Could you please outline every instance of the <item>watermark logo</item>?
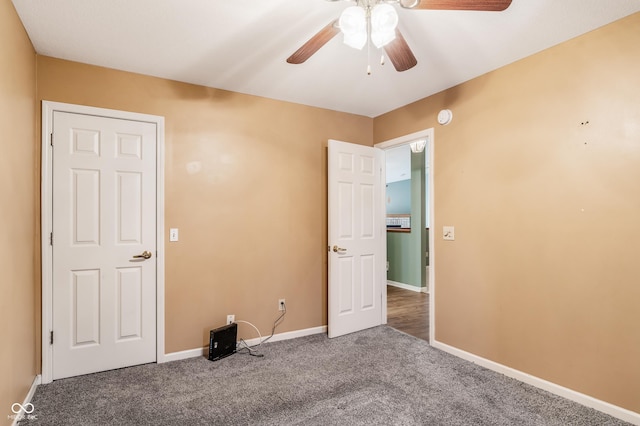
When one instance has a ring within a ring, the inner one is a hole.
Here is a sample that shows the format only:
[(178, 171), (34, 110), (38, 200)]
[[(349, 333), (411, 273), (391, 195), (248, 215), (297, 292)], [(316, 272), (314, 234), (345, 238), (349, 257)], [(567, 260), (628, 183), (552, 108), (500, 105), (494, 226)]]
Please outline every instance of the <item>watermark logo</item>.
[(14, 403), (11, 407), (12, 412), (15, 414), (23, 414), (21, 413), (31, 414), (34, 410), (35, 408), (33, 404), (29, 403), (28, 403), (23, 406), (22, 404), (18, 403)]
[(11, 405), (11, 411), (15, 414), (11, 415), (7, 415), (8, 419), (13, 420), (17, 420), (19, 421), (24, 419), (33, 420), (37, 419), (37, 416), (33, 414), (35, 407), (32, 403), (27, 403), (23, 405), (17, 402)]

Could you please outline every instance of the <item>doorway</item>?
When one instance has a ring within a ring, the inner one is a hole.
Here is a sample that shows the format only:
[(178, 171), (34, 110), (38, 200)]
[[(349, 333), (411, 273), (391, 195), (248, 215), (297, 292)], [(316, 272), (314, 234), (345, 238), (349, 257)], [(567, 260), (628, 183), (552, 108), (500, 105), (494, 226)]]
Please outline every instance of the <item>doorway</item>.
[(164, 356), (163, 166), (163, 118), (154, 116), (44, 101), (42, 114), (42, 295), (42, 382), (47, 383), (55, 379), (155, 361), (162, 363)]
[[(433, 235), (429, 232), (433, 217), (433, 175), (431, 166), (433, 157), (433, 128), (374, 145), (384, 150), (387, 159), (386, 166), (387, 247), (387, 323), (392, 327), (425, 340), (430, 340), (433, 335), (433, 291), (434, 286), (433, 249)], [(419, 141), (424, 141), (426, 146), (420, 152)]]

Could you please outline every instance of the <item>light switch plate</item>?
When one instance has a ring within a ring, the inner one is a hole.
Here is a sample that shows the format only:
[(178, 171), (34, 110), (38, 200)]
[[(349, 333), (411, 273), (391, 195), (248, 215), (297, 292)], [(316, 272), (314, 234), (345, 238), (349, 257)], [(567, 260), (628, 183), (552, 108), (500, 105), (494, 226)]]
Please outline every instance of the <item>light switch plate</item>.
[(178, 228), (170, 228), (170, 233), (169, 240), (170, 242), (174, 242), (179, 240), (179, 232)]
[(454, 226), (443, 226), (443, 239), (445, 240), (449, 240), (453, 241), (455, 238), (454, 230)]

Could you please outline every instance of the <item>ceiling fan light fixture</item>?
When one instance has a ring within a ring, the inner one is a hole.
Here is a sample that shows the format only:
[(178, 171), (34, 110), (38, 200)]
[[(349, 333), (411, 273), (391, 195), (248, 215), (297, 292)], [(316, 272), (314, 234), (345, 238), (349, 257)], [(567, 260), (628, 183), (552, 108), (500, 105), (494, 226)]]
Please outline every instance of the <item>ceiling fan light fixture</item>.
[(394, 7), (386, 3), (382, 3), (376, 5), (371, 12), (371, 40), (376, 47), (380, 48), (392, 41), (396, 36), (396, 28), (398, 24), (398, 16)]
[(420, 4), (420, 0), (399, 0), (399, 3), (401, 7), (405, 8), (410, 9), (414, 8)]
[(346, 45), (359, 50), (363, 48), (367, 40), (367, 30), (366, 13), (364, 9), (358, 6), (352, 6), (345, 9), (342, 13), (339, 19), (339, 24), (340, 30), (343, 34), (344, 38), (343, 40)]

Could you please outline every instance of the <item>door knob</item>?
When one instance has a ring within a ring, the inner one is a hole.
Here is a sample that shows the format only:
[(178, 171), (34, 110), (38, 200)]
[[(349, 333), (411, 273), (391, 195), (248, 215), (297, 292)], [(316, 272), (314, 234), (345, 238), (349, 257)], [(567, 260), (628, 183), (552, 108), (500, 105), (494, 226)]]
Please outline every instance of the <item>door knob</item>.
[(333, 251), (337, 253), (342, 254), (346, 252), (347, 250), (348, 249), (341, 248), (336, 245), (333, 246)]
[(134, 255), (133, 258), (141, 258), (148, 259), (152, 257), (152, 253), (148, 251), (144, 251), (143, 253), (138, 255)]

